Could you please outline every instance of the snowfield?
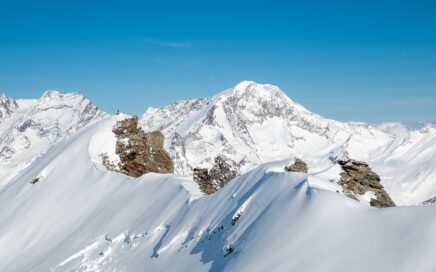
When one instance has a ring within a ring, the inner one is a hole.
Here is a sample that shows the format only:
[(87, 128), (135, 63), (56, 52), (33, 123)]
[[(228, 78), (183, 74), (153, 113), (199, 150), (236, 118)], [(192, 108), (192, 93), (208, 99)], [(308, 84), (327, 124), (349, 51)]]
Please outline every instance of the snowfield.
[[(436, 206), (418, 206), (375, 209), (336, 193), (337, 185), (329, 180), (339, 172), (332, 166), (308, 174), (283, 172), (286, 160), (259, 164), (214, 194), (203, 197), (190, 176), (149, 174), (136, 179), (114, 172), (107, 171), (100, 163), (97, 154), (110, 150), (114, 140), (111, 130), (120, 115), (91, 123), (64, 141), (52, 147), (0, 190), (0, 271), (358, 271), (429, 272), (436, 271)], [(38, 176), (38, 182), (30, 184)]]

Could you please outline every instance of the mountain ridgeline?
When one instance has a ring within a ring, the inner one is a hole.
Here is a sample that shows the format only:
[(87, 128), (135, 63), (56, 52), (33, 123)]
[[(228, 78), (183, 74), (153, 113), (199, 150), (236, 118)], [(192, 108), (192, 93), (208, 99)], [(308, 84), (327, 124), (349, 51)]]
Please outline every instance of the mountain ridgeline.
[[(162, 169), (134, 170), (149, 167), (137, 163), (137, 158), (149, 156), (147, 152), (134, 159), (124, 146), (125, 141), (118, 141), (114, 168), (136, 176), (149, 172), (174, 173), (184, 175), (197, 174), (217, 168), (216, 159), (219, 158), (231, 167), (229, 177), (242, 174), (266, 162), (281, 160), (291, 160), (296, 157), (301, 158), (311, 172), (321, 171), (337, 164), (340, 156), (367, 163), (380, 178), (380, 183), (395, 203), (402, 205), (417, 204), (436, 196), (436, 147), (436, 125), (429, 124), (418, 129), (397, 129), (401, 124), (384, 124), (378, 127), (360, 123), (344, 123), (324, 118), (311, 112), (293, 101), (276, 86), (245, 81), (211, 98), (182, 100), (160, 108), (149, 108), (137, 121), (139, 131), (163, 133), (157, 139), (164, 140), (163, 148), (159, 148), (157, 158), (164, 161)], [(85, 97), (77, 93), (65, 94), (48, 90), (39, 100), (15, 100), (3, 94), (0, 99), (0, 158), (1, 180), (0, 187), (5, 185), (51, 146), (66, 139), (91, 122), (99, 120), (107, 116)], [(335, 182), (340, 183), (341, 175), (346, 170), (339, 168)], [(125, 161), (129, 159), (130, 163), (119, 165), (119, 156)], [(102, 154), (109, 166), (113, 162)], [(212, 190), (219, 188), (216, 178)], [(137, 140), (133, 146), (140, 144)]]
[(400, 124), (385, 124), (373, 126), (362, 123), (344, 123), (324, 118), (311, 112), (291, 99), (276, 86), (245, 81), (211, 98), (182, 100), (157, 109), (149, 108), (140, 118), (120, 113), (113, 115), (105, 114), (87, 98), (77, 93), (63, 94), (49, 90), (41, 98), (32, 100), (14, 99), (5, 95), (0, 96), (0, 261), (0, 271), (297, 271), (344, 271), (433, 272), (435, 267), (436, 234), (436, 126), (431, 124), (411, 129)]

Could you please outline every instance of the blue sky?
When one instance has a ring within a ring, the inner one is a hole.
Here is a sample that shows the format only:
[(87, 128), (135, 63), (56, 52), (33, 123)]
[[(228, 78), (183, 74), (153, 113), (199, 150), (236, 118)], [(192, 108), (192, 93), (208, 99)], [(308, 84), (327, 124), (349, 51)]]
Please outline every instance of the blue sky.
[(436, 122), (436, 1), (206, 1), (10, 1), (0, 0), (0, 91), (17, 98), (38, 98), (45, 89), (83, 92), (105, 111), (113, 112), (117, 109), (132, 114), (141, 114), (149, 106), (160, 106), (182, 98), (209, 97), (244, 80), (250, 80), (277, 85), (293, 99), (313, 111), (329, 118), (370, 122), (395, 121), (411, 122), (424, 121)]

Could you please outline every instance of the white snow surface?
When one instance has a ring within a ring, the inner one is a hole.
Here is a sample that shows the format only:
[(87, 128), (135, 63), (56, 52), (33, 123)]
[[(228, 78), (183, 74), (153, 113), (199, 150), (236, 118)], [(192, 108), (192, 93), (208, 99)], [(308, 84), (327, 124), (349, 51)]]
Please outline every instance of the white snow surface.
[[(147, 174), (137, 179), (103, 169), (95, 155), (107, 149), (108, 143), (114, 140), (110, 133), (118, 117), (106, 117), (101, 120), (88, 125), (49, 150), (0, 190), (0, 271), (307, 271), (402, 271), (433, 272), (436, 267), (436, 206), (418, 206), (375, 209), (336, 193), (335, 183), (328, 180), (339, 170), (333, 166), (310, 174), (284, 172), (283, 168), (289, 161), (268, 162), (255, 167), (231, 182), (215, 194), (203, 196), (188, 178), (174, 174)], [(34, 177), (42, 177), (35, 185), (30, 183)], [(233, 226), (232, 218), (240, 217)]]
[(157, 109), (153, 108), (146, 111), (139, 122), (145, 131), (160, 130), (166, 135), (165, 146), (171, 155), (175, 165), (176, 172), (180, 174), (191, 174), (194, 167), (211, 168), (217, 155), (224, 155), (235, 162), (242, 174), (266, 162), (277, 160), (291, 159), (297, 157), (303, 159), (308, 165), (311, 172), (321, 171), (333, 165), (336, 158), (348, 155), (350, 158), (367, 162), (373, 170), (381, 176), (381, 182), (398, 206), (416, 204), (436, 196), (436, 126), (431, 124), (415, 127), (394, 123), (389, 123), (373, 126), (362, 123), (344, 123), (324, 118), (311, 112), (293, 101), (276, 86), (248, 81), (243, 82), (209, 99), (185, 100)]

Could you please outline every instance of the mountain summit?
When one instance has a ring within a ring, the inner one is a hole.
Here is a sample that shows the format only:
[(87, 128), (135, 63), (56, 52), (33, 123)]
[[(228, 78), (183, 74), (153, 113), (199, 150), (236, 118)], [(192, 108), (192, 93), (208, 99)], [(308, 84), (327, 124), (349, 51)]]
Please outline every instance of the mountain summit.
[[(311, 112), (301, 105), (292, 100), (276, 86), (248, 81), (243, 81), (234, 87), (220, 93), (212, 98), (183, 100), (158, 109), (150, 108), (145, 112), (140, 121), (142, 128), (146, 131), (160, 130), (166, 135), (165, 147), (170, 153), (174, 162), (176, 172), (182, 174), (191, 174), (194, 168), (212, 168), (215, 158), (222, 155), (227, 158), (243, 173), (265, 162), (295, 158), (301, 158), (308, 163), (310, 171), (319, 171), (335, 165), (336, 160), (344, 156), (367, 162), (381, 177), (382, 182), (395, 201), (402, 204), (418, 203), (436, 195), (436, 183), (430, 181), (436, 179), (435, 164), (427, 162), (436, 160), (436, 135), (432, 127), (426, 129), (432, 133), (425, 133), (424, 129), (409, 132), (400, 135), (362, 123), (344, 123), (324, 118)], [(392, 167), (395, 163), (402, 171)], [(421, 152), (430, 148), (433, 152)]]

